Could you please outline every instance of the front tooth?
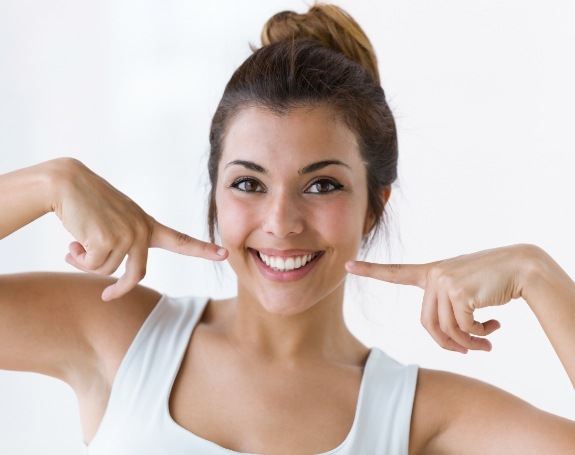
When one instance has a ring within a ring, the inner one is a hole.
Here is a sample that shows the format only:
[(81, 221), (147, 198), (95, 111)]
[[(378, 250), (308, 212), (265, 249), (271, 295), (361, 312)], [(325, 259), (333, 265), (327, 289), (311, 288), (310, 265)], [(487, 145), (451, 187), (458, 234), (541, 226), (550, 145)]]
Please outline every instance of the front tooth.
[(299, 255), (295, 260), (295, 268), (298, 268), (302, 266), (302, 259)]
[(290, 270), (294, 268), (295, 264), (293, 257), (290, 257), (285, 260), (285, 268)]
[(284, 259), (283, 259), (279, 257), (277, 259), (276, 257), (275, 267), (281, 270), (285, 270), (285, 263)]

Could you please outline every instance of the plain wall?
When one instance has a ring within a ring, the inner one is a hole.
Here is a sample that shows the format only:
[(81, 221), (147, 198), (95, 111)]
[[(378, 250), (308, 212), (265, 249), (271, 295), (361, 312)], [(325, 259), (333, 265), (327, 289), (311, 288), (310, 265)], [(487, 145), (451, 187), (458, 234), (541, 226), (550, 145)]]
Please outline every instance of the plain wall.
[[(381, 246), (369, 254), (372, 261), (422, 263), (524, 241), (542, 246), (573, 278), (575, 273), (573, 196), (575, 192), (573, 135), (575, 11), (570, 1), (385, 1), (335, 1), (353, 15), (371, 39), (379, 59), (382, 84), (398, 125), (400, 155), (398, 180), (391, 197), (391, 249)], [(0, 0), (0, 174), (60, 156), (74, 156), (130, 197), (160, 222), (206, 241), (208, 131), (211, 118), (231, 73), (250, 53), (248, 41), (258, 45), (260, 29), (269, 16), (284, 9), (307, 10), (302, 1), (105, 1), (97, 2)], [(503, 327), (490, 336), (493, 352), (471, 351), (466, 356), (440, 348), (419, 322), (423, 290), (353, 277), (345, 305), (345, 317), (353, 333), (367, 345), (377, 345), (399, 361), (470, 376), (498, 386), (547, 411), (575, 420), (575, 394), (559, 359), (527, 303), (521, 299), (475, 312), (477, 320), (499, 319)], [(0, 454), (82, 454), (80, 420), (74, 392), (65, 383), (37, 373), (0, 371)], [(0, 274), (39, 270), (80, 272), (63, 261), (72, 238), (52, 212), (0, 241)], [(151, 248), (144, 285), (172, 295), (208, 294), (216, 298), (231, 296), (235, 290), (234, 272), (225, 264), (226, 278), (220, 282), (210, 262)], [(123, 274), (123, 264), (114, 275)]]

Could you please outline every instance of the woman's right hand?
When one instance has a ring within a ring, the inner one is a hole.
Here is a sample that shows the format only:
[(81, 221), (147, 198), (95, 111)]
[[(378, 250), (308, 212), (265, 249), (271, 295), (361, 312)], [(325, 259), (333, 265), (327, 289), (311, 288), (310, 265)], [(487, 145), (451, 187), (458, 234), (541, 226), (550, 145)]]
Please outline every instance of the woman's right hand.
[(199, 240), (161, 224), (145, 212), (132, 200), (112, 186), (105, 180), (93, 172), (76, 158), (59, 159), (59, 177), (55, 183), (53, 210), (68, 231), (77, 240), (69, 245), (70, 252), (65, 257), (66, 262), (83, 271), (111, 276), (120, 265), (127, 253), (125, 272), (116, 283), (104, 289), (102, 299), (106, 301), (121, 297), (133, 288), (144, 278), (146, 271), (148, 248), (157, 247), (181, 254), (213, 260), (223, 260), (228, 256), (225, 248), (222, 256), (216, 254), (220, 246)]

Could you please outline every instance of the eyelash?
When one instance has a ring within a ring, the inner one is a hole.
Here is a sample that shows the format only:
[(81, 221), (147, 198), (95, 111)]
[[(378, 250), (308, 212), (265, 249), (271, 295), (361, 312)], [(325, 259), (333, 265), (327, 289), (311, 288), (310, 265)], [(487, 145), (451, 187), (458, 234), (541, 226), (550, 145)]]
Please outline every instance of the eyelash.
[[(327, 182), (334, 186), (334, 190), (312, 193), (313, 194), (326, 194), (341, 190), (344, 186), (334, 180), (325, 178), (320, 178), (309, 184), (312, 186), (318, 183), (323, 182)], [(244, 182), (249, 181), (255, 182), (261, 185), (257, 180), (249, 177), (242, 177), (235, 180), (229, 187), (237, 189), (240, 191), (247, 193), (256, 193), (259, 191), (248, 191), (237, 188), (237, 185)]]

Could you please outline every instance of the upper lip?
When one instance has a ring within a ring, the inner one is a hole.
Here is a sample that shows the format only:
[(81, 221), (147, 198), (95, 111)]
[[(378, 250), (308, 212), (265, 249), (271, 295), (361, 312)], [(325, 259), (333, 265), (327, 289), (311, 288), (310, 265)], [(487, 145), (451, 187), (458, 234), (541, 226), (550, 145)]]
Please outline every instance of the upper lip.
[(269, 248), (257, 248), (259, 249), (251, 248), (257, 251), (268, 256), (284, 257), (288, 257), (301, 256), (313, 253), (320, 252), (320, 250), (309, 250), (297, 249), (281, 250)]

